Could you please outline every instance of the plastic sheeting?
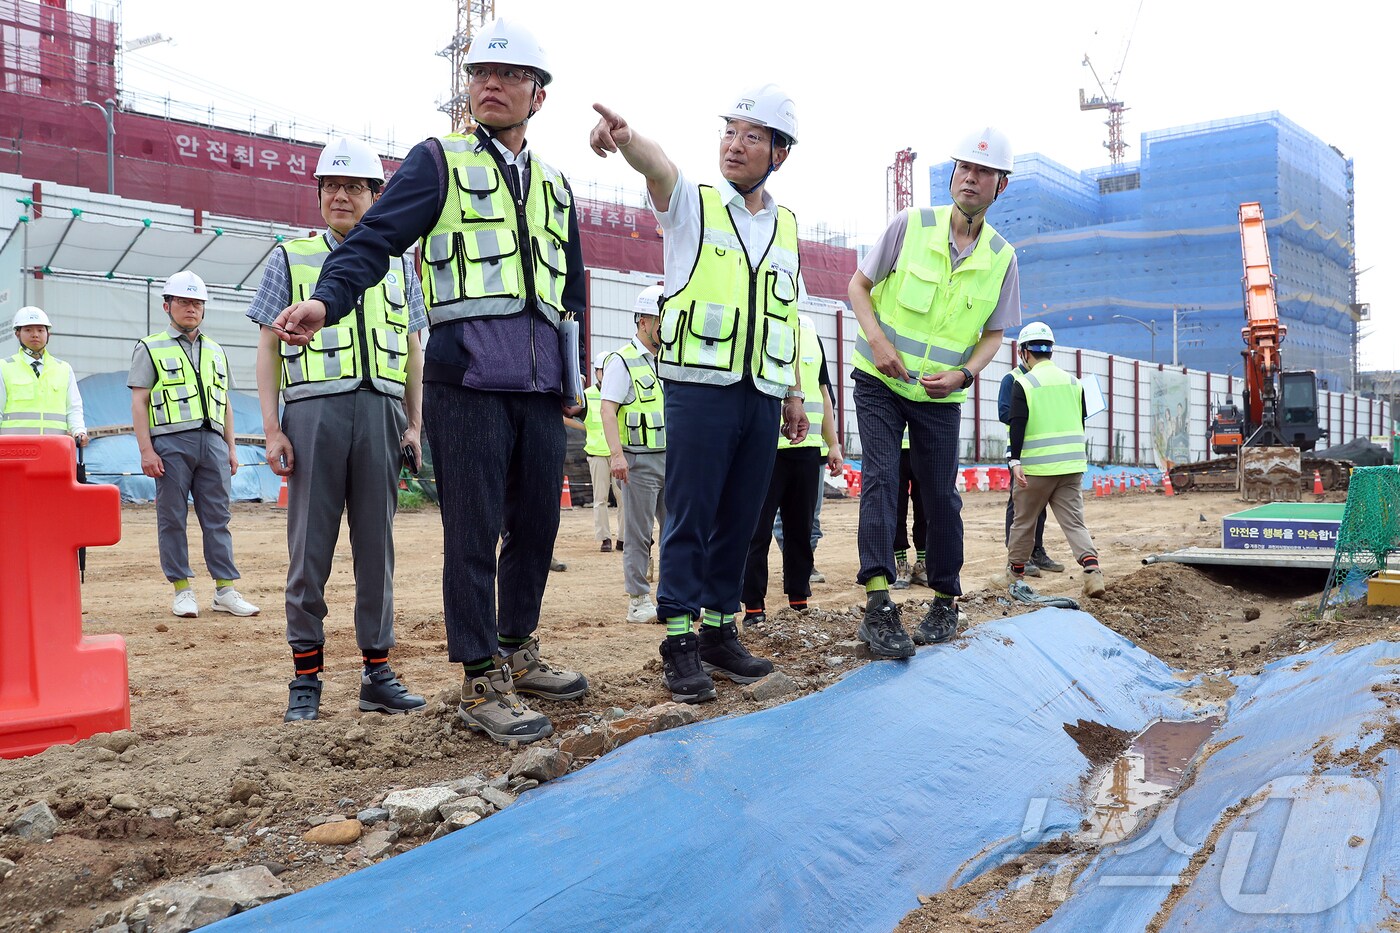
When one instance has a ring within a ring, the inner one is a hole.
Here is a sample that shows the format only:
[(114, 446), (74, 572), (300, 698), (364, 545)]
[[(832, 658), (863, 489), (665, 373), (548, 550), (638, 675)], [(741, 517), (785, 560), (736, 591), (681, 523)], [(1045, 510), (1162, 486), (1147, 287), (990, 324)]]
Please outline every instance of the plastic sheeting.
[(1135, 732), (1157, 717), (1180, 718), (1182, 682), (1160, 661), (1078, 611), (1043, 610), (977, 628), (951, 646), (926, 648), (908, 663), (869, 663), (822, 692), (751, 715), (714, 720), (640, 739), (579, 772), (530, 792), (500, 815), (381, 863), (222, 922), (218, 930), (594, 930), (859, 931), (892, 929), (925, 893), (1078, 826), (1082, 813), (1068, 805), (1088, 764), (1062, 726), (1084, 718)]
[[(133, 502), (153, 501), (155, 494), (155, 480), (142, 474), (139, 449), (133, 433), (91, 439), (84, 453), (88, 482), (118, 485), (122, 501)], [(126, 372), (95, 374), (79, 381), (79, 391), (83, 398), (85, 423), (90, 431), (101, 427), (131, 424), (131, 392), (126, 386)], [(236, 501), (277, 501), (282, 480), (267, 466), (264, 447), (240, 444), (238, 448), (240, 469), (232, 478), (232, 498)], [(234, 411), (234, 426), (239, 434), (261, 434), (261, 411), (257, 397), (236, 391), (229, 394)]]
[[(1397, 727), (1390, 706), (1400, 689), (1400, 645), (1384, 641), (1337, 655), (1331, 647), (1273, 663), (1257, 677), (1235, 677), (1239, 690), (1229, 704), (1227, 721), (1212, 741), (1223, 746), (1201, 766), (1195, 779), (1146, 831), (1104, 853), (1078, 878), (1069, 899), (1039, 931), (1144, 931), (1163, 906), (1173, 884), (1220, 823), (1213, 848), (1191, 884), (1157, 929), (1169, 931), (1372, 931), (1391, 928), (1400, 913), (1393, 898), (1400, 881), (1400, 841), (1393, 794), (1382, 794), (1396, 780), (1396, 748), (1369, 750), (1387, 729), (1394, 745)], [(1349, 749), (1345, 766), (1333, 758)], [(1232, 812), (1246, 798), (1250, 804)]]

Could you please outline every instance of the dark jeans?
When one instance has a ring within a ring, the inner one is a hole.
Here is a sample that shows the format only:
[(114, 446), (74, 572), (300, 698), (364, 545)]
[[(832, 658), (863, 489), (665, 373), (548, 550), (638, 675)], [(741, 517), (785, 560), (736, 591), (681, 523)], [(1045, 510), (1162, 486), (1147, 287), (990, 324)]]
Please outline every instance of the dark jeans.
[(742, 592), (742, 601), (746, 608), (755, 609), (764, 607), (768, 581), (768, 557), (774, 519), (780, 511), (787, 544), (782, 548), (783, 588), (789, 599), (806, 599), (810, 594), (810, 579), (813, 563), (811, 528), (822, 481), (819, 469), (823, 459), (820, 450), (814, 446), (778, 450), (771, 478), (753, 536), (749, 543)]
[(449, 659), (454, 662), (475, 661), (493, 656), (498, 650), (498, 635), (524, 639), (535, 632), (559, 522), (565, 439), (559, 396), (545, 393), (488, 392), (428, 381), (424, 386), (424, 421), (434, 459), (444, 533), (443, 595)]

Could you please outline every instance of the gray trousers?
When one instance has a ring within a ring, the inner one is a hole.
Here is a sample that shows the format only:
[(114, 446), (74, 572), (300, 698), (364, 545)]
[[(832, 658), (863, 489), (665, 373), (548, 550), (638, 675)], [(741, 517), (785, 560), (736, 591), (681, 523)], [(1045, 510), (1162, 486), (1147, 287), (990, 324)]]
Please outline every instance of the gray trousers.
[(664, 492), (665, 482), (665, 452), (638, 453), (624, 452), (629, 467), (628, 478), (622, 489), (623, 515), (626, 524), (620, 525), (620, 536), (627, 544), (622, 557), (625, 590), (628, 595), (650, 594), (650, 588), (647, 579), (652, 547), (655, 540), (654, 525), (664, 526), (665, 518)]
[(294, 450), (294, 472), (288, 478), (288, 542), (289, 562), (285, 602), (288, 641), (294, 651), (312, 650), (324, 644), (324, 621), (328, 611), (324, 595), (344, 514), (348, 515), (355, 588), (354, 622), (358, 644), (362, 652), (381, 652), (393, 648), (393, 524), (398, 498), (397, 481), (402, 463), (401, 438), (407, 424), (402, 402), (367, 389), (348, 393), (296, 401), (285, 406), (281, 425)]
[(619, 538), (625, 542), (623, 497), (617, 481), (611, 477), (611, 472), (608, 456), (587, 455), (592, 487), (593, 501), (592, 505), (595, 540), (600, 542), (611, 539), (608, 506), (608, 490), (611, 485), (618, 506), (618, 520)]
[(222, 435), (213, 430), (199, 429), (153, 436), (151, 445), (164, 464), (164, 475), (155, 479), (158, 546), (163, 574), (172, 582), (191, 579), (194, 574), (189, 562), (187, 533), (186, 529), (189, 500), (191, 496), (203, 534), (203, 550), (206, 566), (213, 580), (235, 580), (240, 576), (234, 564), (231, 534), (228, 528), (230, 518), (231, 478), (228, 447)]
[(1097, 557), (1097, 552), (1084, 520), (1084, 507), (1081, 487), (1082, 473), (1052, 476), (1027, 475), (1028, 484), (1024, 489), (1013, 481), (1013, 492), (1015, 516), (1009, 536), (1008, 557), (1010, 562), (1023, 564), (1029, 561), (1036, 541), (1036, 524), (1048, 504), (1067, 539), (1075, 560), (1080, 563), (1088, 556)]

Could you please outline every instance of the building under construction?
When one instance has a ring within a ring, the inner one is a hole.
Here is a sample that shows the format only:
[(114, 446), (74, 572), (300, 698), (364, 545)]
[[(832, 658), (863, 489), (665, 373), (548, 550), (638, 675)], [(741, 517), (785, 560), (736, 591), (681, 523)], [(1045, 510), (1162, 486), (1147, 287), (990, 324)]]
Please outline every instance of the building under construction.
[[(1282, 350), (1289, 369), (1315, 369), (1324, 388), (1347, 389), (1353, 385), (1357, 323), (1366, 312), (1355, 300), (1353, 171), (1351, 159), (1275, 111), (1141, 134), (1140, 161), (1076, 172), (1037, 152), (1017, 157), (1011, 185), (988, 212), (989, 221), (1018, 248), (1024, 319), (1046, 321), (1065, 344), (1151, 361), (1239, 376), (1243, 312), (1239, 204), (1253, 200), (1263, 204), (1281, 319), (1289, 330)], [(929, 168), (934, 204), (947, 204), (951, 162)]]

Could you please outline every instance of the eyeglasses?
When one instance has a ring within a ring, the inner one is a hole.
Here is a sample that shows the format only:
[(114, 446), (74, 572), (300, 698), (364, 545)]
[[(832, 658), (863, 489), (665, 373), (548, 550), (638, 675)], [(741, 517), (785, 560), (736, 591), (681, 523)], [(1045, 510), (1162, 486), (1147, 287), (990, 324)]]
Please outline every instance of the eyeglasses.
[(343, 190), (348, 196), (352, 198), (370, 190), (369, 186), (359, 183), (352, 183), (344, 184), (324, 181), (320, 183), (320, 189), (322, 193), (334, 195)]
[(478, 83), (485, 82), (494, 74), (503, 85), (512, 86), (517, 86), (528, 80), (532, 81), (536, 79), (535, 73), (528, 69), (511, 66), (470, 65), (465, 67), (465, 72), (471, 82)]
[(772, 137), (761, 135), (753, 131), (747, 131), (741, 135), (732, 127), (726, 127), (721, 132), (722, 141), (727, 145), (732, 144), (738, 137), (746, 148), (768, 147)]

